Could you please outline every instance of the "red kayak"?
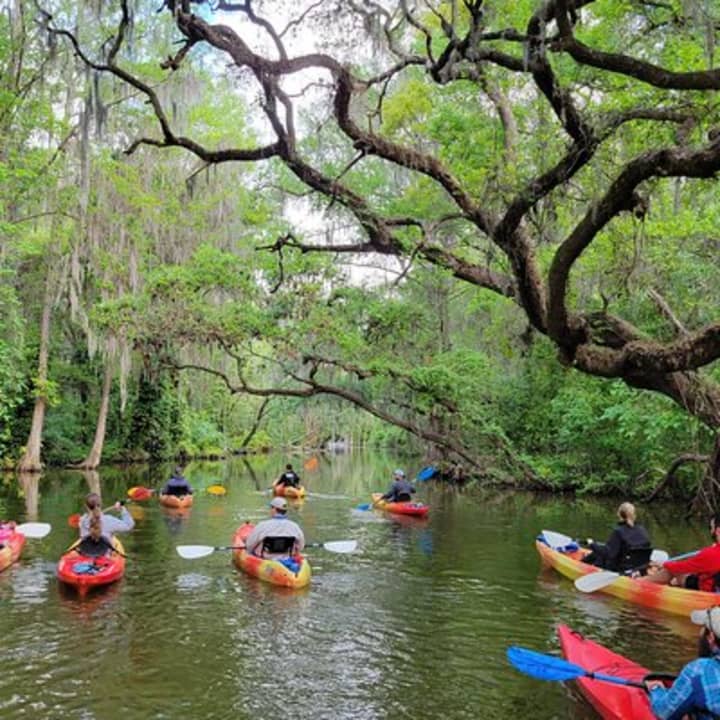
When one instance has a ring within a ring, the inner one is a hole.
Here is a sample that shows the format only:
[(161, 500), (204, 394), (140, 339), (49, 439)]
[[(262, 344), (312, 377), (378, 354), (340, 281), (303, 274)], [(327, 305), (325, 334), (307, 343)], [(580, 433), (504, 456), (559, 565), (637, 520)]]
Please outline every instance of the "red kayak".
[(424, 504), (410, 501), (404, 502), (389, 502), (382, 499), (382, 493), (372, 493), (372, 505), (378, 509), (395, 514), (415, 516), (416, 517), (425, 517), (429, 511), (429, 506)]
[(0, 522), (0, 571), (5, 569), (18, 560), (26, 540), (25, 535), (16, 531), (16, 522)]
[(115, 582), (123, 576), (125, 568), (125, 559), (124, 548), (115, 536), (112, 541), (115, 552), (111, 551), (106, 555), (100, 556), (86, 556), (75, 549), (81, 541), (76, 542), (61, 558), (58, 564), (57, 575), (60, 581), (75, 588), (82, 597), (92, 588), (103, 586)]
[[(638, 664), (584, 637), (566, 626), (562, 625), (557, 628), (563, 655), (566, 660), (588, 670), (640, 682), (651, 672)], [(580, 677), (576, 681), (582, 694), (601, 717), (607, 720), (655, 720), (647, 693), (641, 689)]]

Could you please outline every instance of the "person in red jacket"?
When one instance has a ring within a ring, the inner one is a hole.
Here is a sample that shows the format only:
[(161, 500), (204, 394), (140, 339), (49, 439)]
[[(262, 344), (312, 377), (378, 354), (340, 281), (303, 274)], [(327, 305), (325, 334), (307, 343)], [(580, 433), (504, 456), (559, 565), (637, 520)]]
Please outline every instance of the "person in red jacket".
[(720, 592), (720, 513), (712, 516), (709, 521), (709, 530), (714, 544), (700, 550), (694, 555), (683, 560), (669, 561), (658, 564), (651, 564), (657, 571), (641, 579), (648, 582), (677, 585), (681, 587), (709, 592)]

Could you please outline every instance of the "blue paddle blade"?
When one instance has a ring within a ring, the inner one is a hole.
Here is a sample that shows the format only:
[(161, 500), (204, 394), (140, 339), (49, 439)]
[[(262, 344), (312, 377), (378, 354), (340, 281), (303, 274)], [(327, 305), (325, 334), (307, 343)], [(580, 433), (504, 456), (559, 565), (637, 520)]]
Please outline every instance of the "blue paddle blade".
[(429, 480), (433, 477), (438, 473), (438, 469), (433, 466), (427, 466), (419, 471), (416, 476), (417, 481), (424, 481)]
[(366, 511), (370, 510), (372, 504), (368, 503), (364, 503), (364, 504), (359, 505), (354, 509), (361, 511)]
[(553, 681), (562, 681), (575, 679), (587, 674), (583, 668), (556, 657), (540, 653), (519, 647), (514, 646), (507, 649), (507, 656), (510, 663), (521, 672), (537, 679)]

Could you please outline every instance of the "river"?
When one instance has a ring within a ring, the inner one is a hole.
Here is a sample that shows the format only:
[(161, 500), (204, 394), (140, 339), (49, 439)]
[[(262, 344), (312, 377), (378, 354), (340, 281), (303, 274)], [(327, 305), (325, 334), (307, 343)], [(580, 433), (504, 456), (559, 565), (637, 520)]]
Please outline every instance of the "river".
[[(267, 516), (269, 496), (266, 490), (289, 459), (301, 470), (304, 459), (269, 456), (189, 465), (185, 474), (196, 488), (195, 506), (184, 515), (173, 514), (152, 501), (130, 506), (137, 519), (136, 530), (123, 538), (129, 558), (124, 580), (82, 600), (60, 587), (54, 573), (58, 557), (75, 537), (67, 516), (80, 510), (84, 493), (100, 488), (107, 506), (133, 485), (160, 486), (171, 467), (103, 471), (102, 475), (53, 470), (21, 487), (10, 475), (0, 484), (0, 517), (51, 522), (54, 530), (45, 540), (28, 540), (20, 562), (0, 575), (0, 634), (3, 654), (0, 675), (0, 716), (3, 720), (75, 718), (104, 720), (289, 718), (307, 720), (335, 719), (594, 718), (593, 712), (569, 686), (526, 678), (508, 665), (504, 653), (510, 643), (556, 653), (555, 626), (562, 621), (655, 670), (676, 670), (694, 655), (696, 630), (687, 620), (632, 606), (612, 598), (580, 594), (569, 582), (542, 568), (532, 541), (541, 528), (604, 539), (610, 529), (618, 500), (579, 499), (504, 491), (457, 490), (432, 483), (419, 483), (419, 496), (433, 507), (428, 520), (398, 519), (353, 509), (387, 484), (398, 458), (357, 454), (321, 459), (316, 471), (302, 472), (312, 495), (290, 511), (310, 541), (357, 539), (359, 550), (350, 556), (311, 549), (312, 583), (305, 591), (284, 591), (238, 573), (225, 551), (195, 561), (183, 560), (173, 550), (178, 543), (228, 544), (235, 527)], [(702, 524), (685, 525), (678, 507), (638, 508), (655, 544), (673, 554), (707, 544)], [(227, 485), (225, 497), (215, 497), (202, 490), (215, 482)]]

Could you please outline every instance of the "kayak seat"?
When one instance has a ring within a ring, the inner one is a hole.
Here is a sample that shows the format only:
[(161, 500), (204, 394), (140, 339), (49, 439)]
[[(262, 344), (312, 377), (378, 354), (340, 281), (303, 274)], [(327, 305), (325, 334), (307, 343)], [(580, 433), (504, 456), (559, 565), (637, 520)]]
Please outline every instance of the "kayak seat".
[(265, 552), (273, 554), (281, 554), (285, 553), (290, 555), (294, 546), (296, 538), (291, 536), (276, 536), (263, 538), (262, 549), (263, 555)]
[(618, 572), (626, 572), (635, 569), (641, 569), (642, 574), (646, 574), (646, 567), (650, 560), (652, 551), (652, 547), (644, 547), (640, 548), (632, 548), (626, 551), (620, 559)]
[(90, 557), (101, 557), (107, 555), (109, 551), (113, 549), (106, 539), (102, 536), (99, 540), (95, 540), (91, 537), (87, 536), (81, 540), (75, 549), (80, 554)]

